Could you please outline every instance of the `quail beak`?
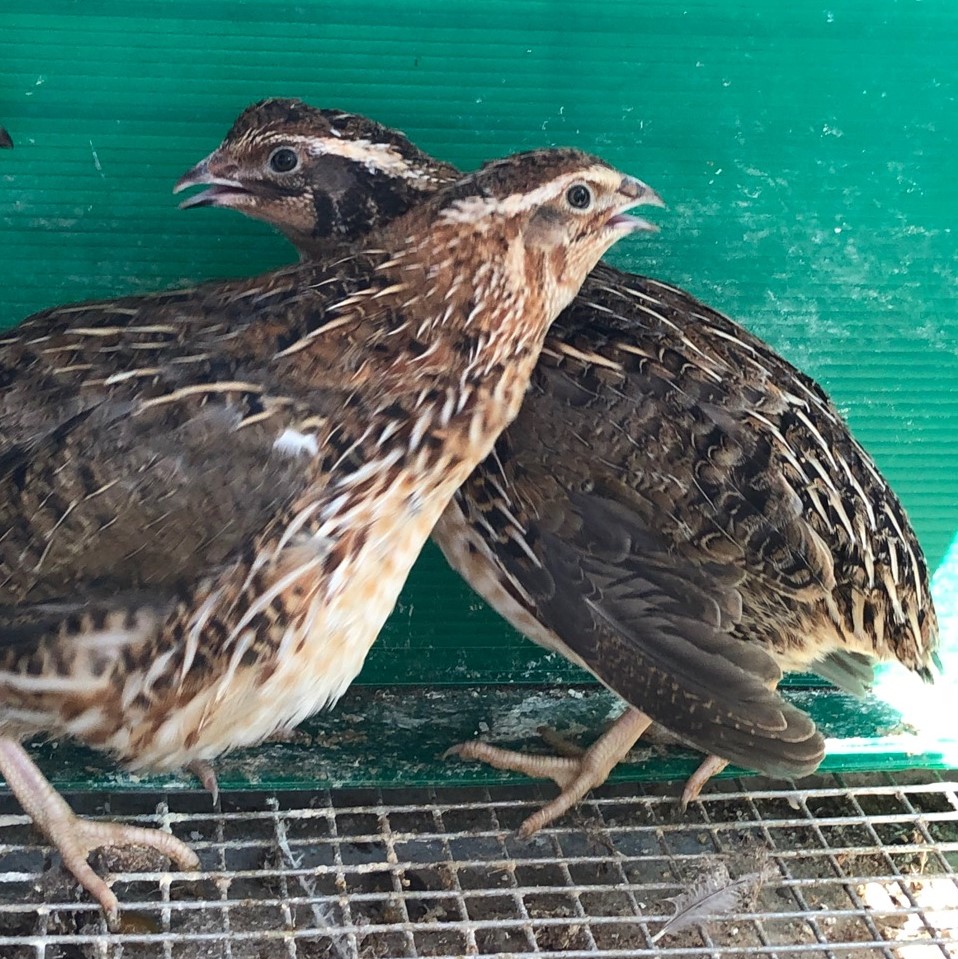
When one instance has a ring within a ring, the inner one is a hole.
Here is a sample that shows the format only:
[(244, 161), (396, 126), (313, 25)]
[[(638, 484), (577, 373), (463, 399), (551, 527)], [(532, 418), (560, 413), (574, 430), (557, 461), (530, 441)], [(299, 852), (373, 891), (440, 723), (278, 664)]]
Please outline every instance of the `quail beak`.
[(607, 226), (612, 229), (626, 233), (646, 231), (657, 232), (659, 228), (645, 219), (628, 214), (626, 211), (640, 205), (664, 207), (664, 203), (660, 196), (648, 185), (637, 179), (625, 176), (622, 180), (618, 192), (623, 198), (620, 208), (607, 222)]
[(233, 178), (218, 175), (210, 166), (215, 154), (206, 158), (184, 174), (177, 182), (173, 189), (174, 195), (192, 186), (204, 186), (209, 187), (179, 203), (181, 209), (209, 206), (230, 207), (245, 205), (243, 201), (248, 200), (250, 192), (242, 182)]
[(13, 148), (13, 142), (8, 132), (2, 127), (0, 127), (0, 148), (7, 149)]

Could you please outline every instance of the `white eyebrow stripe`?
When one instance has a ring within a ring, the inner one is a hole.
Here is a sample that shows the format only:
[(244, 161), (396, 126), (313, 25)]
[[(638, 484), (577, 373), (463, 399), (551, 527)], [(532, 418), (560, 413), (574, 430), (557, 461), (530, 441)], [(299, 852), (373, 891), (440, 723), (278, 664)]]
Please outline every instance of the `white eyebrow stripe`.
[(348, 139), (331, 128), (327, 135), (307, 135), (274, 131), (259, 135), (254, 131), (247, 132), (242, 139), (248, 142), (259, 138), (259, 142), (275, 146), (285, 145), (302, 148), (310, 156), (331, 155), (361, 163), (370, 171), (411, 180), (436, 180), (435, 176), (428, 171), (408, 162), (395, 144), (375, 142), (368, 139)]
[(595, 180), (608, 179), (610, 185), (616, 184), (622, 176), (603, 166), (594, 166), (584, 170), (579, 170), (558, 176), (532, 191), (512, 194), (500, 199), (476, 196), (463, 198), (454, 202), (440, 214), (440, 219), (447, 222), (473, 222), (477, 217), (495, 214), (511, 216), (539, 205), (557, 196), (573, 183), (588, 179)]
[(288, 137), (289, 142), (302, 142), (311, 156), (331, 155), (362, 163), (371, 172), (377, 172), (406, 179), (418, 180), (431, 178), (428, 173), (409, 163), (394, 144), (375, 143), (367, 139), (333, 139), (300, 137)]

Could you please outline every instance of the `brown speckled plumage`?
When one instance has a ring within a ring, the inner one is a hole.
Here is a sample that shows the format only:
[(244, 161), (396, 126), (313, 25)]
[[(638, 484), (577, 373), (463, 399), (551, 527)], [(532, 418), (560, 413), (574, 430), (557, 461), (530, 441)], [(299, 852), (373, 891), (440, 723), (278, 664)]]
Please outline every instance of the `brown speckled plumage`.
[[(519, 630), (588, 669), (623, 698), (700, 748), (774, 775), (804, 775), (819, 765), (825, 747), (811, 722), (769, 690), (784, 670), (812, 669), (858, 693), (869, 684), (872, 660), (897, 660), (928, 678), (938, 632), (923, 555), (900, 503), (819, 386), (743, 328), (673, 286), (599, 266), (551, 330), (521, 413), (458, 493), (437, 526), (434, 537), (454, 567)], [(458, 173), (371, 120), (278, 99), (253, 106), (239, 118), (222, 146), (183, 178), (180, 185), (215, 184), (183, 205), (226, 205), (279, 226), (307, 257), (327, 256), (330, 237), (357, 238), (365, 210), (370, 226), (384, 221)], [(296, 154), (295, 182), (269, 168), (269, 156), (284, 146)], [(633, 714), (614, 765), (644, 727)]]
[[(0, 340), (0, 692), (0, 768), (19, 798), (62, 849), (84, 827), (71, 819), (67, 830), (45, 821), (39, 775), (15, 740), (36, 733), (72, 737), (113, 753), (128, 766), (167, 769), (205, 760), (291, 727), (340, 696), (358, 672), (409, 571), (444, 506), (518, 410), (547, 327), (609, 245), (644, 223), (621, 212), (654, 196), (644, 185), (577, 151), (528, 153), (499, 162), (434, 197), (371, 238), (365, 247), (322, 264), (308, 263), (243, 282), (207, 284), (196, 289), (52, 309), (30, 318)], [(117, 902), (103, 883), (89, 875), (83, 850), (69, 865), (111, 913)], [(589, 209), (574, 209), (566, 195), (573, 186), (591, 191)], [(180, 864), (193, 861), (180, 843)]]

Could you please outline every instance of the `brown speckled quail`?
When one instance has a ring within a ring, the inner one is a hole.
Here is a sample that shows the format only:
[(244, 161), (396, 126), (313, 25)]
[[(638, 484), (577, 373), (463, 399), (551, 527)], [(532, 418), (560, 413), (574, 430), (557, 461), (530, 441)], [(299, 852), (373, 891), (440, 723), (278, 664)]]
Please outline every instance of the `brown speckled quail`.
[(624, 210), (658, 198), (645, 185), (576, 150), (547, 150), (502, 160), (453, 184), (333, 263), (301, 265), (242, 282), (208, 284), (191, 290), (63, 307), (35, 315), (0, 339), (0, 772), (34, 821), (60, 849), (64, 862), (114, 919), (118, 900), (85, 861), (90, 849), (103, 844), (149, 843), (189, 869), (198, 862), (187, 846), (167, 833), (76, 819), (18, 743), (29, 735), (67, 736), (111, 753), (131, 768), (169, 769), (206, 760), (293, 726), (339, 698), (357, 673), (440, 513), (519, 408), (547, 328), (606, 249), (625, 234), (650, 226)]
[[(873, 660), (897, 660), (928, 678), (938, 633), (924, 557), (900, 503), (820, 387), (744, 329), (674, 286), (600, 265), (552, 328), (520, 415), (457, 494), (433, 534), (452, 566), (518, 630), (588, 670), (633, 706), (581, 759), (526, 756), (476, 742), (457, 747), (458, 754), (558, 781), (563, 794), (524, 823), (528, 834), (563, 812), (608, 775), (654, 718), (686, 740), (713, 754), (685, 787), (685, 802), (726, 759), (775, 776), (801, 776), (817, 768), (825, 743), (809, 719), (769, 691), (784, 671), (810, 669), (860, 695), (871, 681)], [(245, 110), (218, 149), (184, 176), (176, 187), (207, 186), (182, 206), (226, 206), (277, 225), (306, 257), (326, 258), (335, 242), (355, 238), (416, 204), (459, 172), (421, 152), (401, 134), (358, 116), (287, 100), (269, 100)]]

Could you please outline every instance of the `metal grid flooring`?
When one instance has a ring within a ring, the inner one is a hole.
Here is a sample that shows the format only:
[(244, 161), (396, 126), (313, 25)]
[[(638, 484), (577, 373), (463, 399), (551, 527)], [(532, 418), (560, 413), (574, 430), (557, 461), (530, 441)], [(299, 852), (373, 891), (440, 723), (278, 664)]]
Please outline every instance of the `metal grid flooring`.
[[(84, 959), (88, 957), (282, 959), (408, 956), (735, 956), (884, 957), (888, 959), (958, 959), (958, 775), (919, 773), (818, 777), (791, 791), (756, 780), (714, 781), (683, 818), (677, 818), (673, 786), (613, 786), (598, 791), (576, 812), (528, 842), (515, 838), (515, 828), (542, 798), (537, 787), (519, 788), (226, 794), (215, 810), (206, 794), (112, 794), (82, 794), (71, 798), (77, 811), (166, 827), (193, 845), (203, 861), (200, 874), (167, 873), (153, 860), (105, 859), (101, 867), (122, 875), (113, 886), (125, 906), (123, 931), (111, 936), (95, 911), (49, 856), (10, 797), (0, 797), (0, 955), (5, 959)], [(759, 871), (768, 878), (739, 912), (652, 941), (673, 910), (669, 900), (705, 876), (741, 876)]]

